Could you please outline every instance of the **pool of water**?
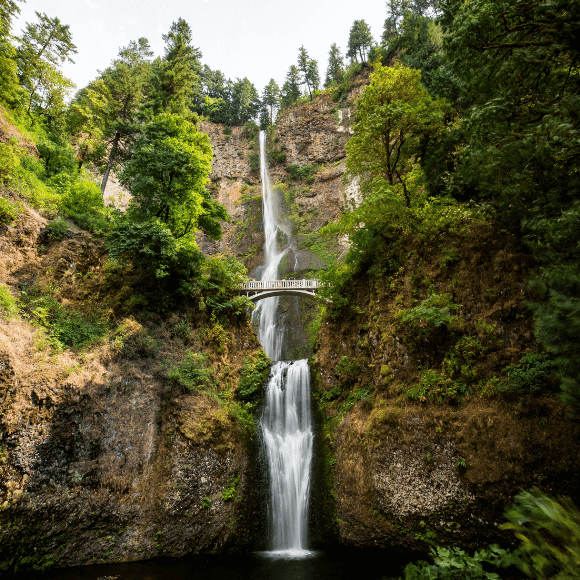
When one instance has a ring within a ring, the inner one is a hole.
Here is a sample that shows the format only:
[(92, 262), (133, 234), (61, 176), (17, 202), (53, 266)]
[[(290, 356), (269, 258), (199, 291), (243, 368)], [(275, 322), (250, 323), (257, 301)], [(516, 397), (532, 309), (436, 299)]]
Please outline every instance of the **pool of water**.
[(307, 551), (257, 552), (241, 555), (225, 555), (177, 559), (165, 559), (119, 564), (108, 564), (55, 570), (44, 574), (26, 574), (21, 577), (30, 580), (207, 580), (376, 580), (399, 577), (402, 573), (402, 562), (394, 556), (381, 552), (342, 549), (338, 552)]

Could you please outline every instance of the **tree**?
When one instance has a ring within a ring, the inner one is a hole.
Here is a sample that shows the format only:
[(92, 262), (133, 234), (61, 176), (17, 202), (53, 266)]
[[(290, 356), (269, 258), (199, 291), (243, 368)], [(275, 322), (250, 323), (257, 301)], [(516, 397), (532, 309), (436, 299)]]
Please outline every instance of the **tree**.
[[(387, 10), (387, 16), (384, 23), (382, 38), (383, 43), (390, 48), (392, 40), (396, 39), (401, 33), (401, 24), (406, 16), (412, 15), (413, 16), (434, 18), (440, 14), (440, 0), (387, 0), (386, 4)], [(450, 0), (455, 2), (458, 0)]]
[(69, 106), (66, 119), (68, 133), (72, 138), (76, 146), (79, 170), (84, 162), (92, 161), (98, 163), (106, 154), (103, 138), (104, 121), (108, 103), (106, 97), (107, 91), (102, 80), (92, 82), (88, 87), (79, 91)]
[(18, 85), (17, 68), (15, 60), (16, 52), (11, 42), (11, 28), (12, 18), (20, 13), (20, 9), (14, 0), (0, 0), (0, 99), (10, 102), (15, 101), (18, 90)]
[(349, 34), (347, 56), (353, 60), (358, 62), (359, 56), (361, 64), (362, 63), (366, 62), (367, 55), (373, 44), (373, 39), (369, 27), (364, 20), (355, 20)]
[(318, 65), (316, 61), (310, 58), (303, 44), (299, 49), (298, 62), (298, 70), (302, 75), (301, 83), (306, 85), (310, 98), (312, 101), (314, 91), (318, 90), (318, 88), (320, 81), (318, 70)]
[(272, 125), (273, 121), (274, 111), (279, 107), (280, 103), (280, 90), (278, 85), (272, 77), (264, 89), (262, 97), (262, 101), (263, 105), (269, 109), (269, 124)]
[(578, 39), (579, 0), (523, 0), (517, 3), (506, 0), (475, 0), (465, 3), (454, 0), (443, 0), (441, 5), (445, 30), (443, 47), (461, 87), (459, 104), (464, 112), (456, 134), (453, 169), (448, 174), (447, 191), (459, 199), (473, 199), (494, 206), (499, 220), (513, 228), (521, 226), (525, 242), (532, 248), (536, 262), (545, 267), (530, 285), (538, 294), (533, 305), (536, 339), (555, 357), (565, 402), (580, 408), (580, 354), (579, 341), (580, 331), (578, 225), (580, 190), (580, 125), (577, 112), (580, 108), (580, 50)]
[(357, 101), (356, 122), (354, 126), (354, 134), (347, 144), (347, 169), (350, 174), (359, 178), (363, 192), (378, 191), (388, 188), (396, 190), (395, 185), (400, 184), (405, 205), (411, 207), (411, 194), (406, 185), (407, 174), (412, 168), (418, 154), (421, 137), (428, 133), (437, 122), (437, 107), (420, 83), (420, 72), (400, 65), (393, 67), (385, 67), (377, 63), (371, 77), (371, 81)]
[(152, 96), (151, 94), (153, 112), (158, 113), (164, 111), (179, 114), (186, 117), (190, 115), (193, 101), (201, 101), (201, 85), (200, 80), (201, 66), (199, 61), (202, 55), (200, 50), (192, 46), (192, 34), (191, 29), (185, 20), (180, 18), (177, 22), (173, 22), (168, 34), (162, 36), (166, 44), (164, 58), (156, 60)]
[(344, 75), (344, 65), (342, 56), (335, 42), (331, 46), (329, 53), (329, 59), (324, 86), (328, 87), (334, 84), (340, 84)]
[(254, 85), (246, 77), (243, 79), (237, 79), (232, 88), (231, 101), (231, 123), (234, 124), (242, 125), (251, 119), (255, 118), (259, 115), (261, 104), (258, 92)]
[(305, 79), (307, 85), (309, 89), (311, 101), (313, 97), (313, 93), (319, 89), (320, 79), (318, 67), (318, 63), (314, 59), (310, 59), (309, 63), (308, 61), (307, 74)]
[(65, 61), (74, 62), (70, 56), (77, 52), (68, 25), (63, 25), (58, 18), (50, 18), (44, 13), (35, 12), (39, 22), (35, 24), (27, 23), (23, 35), (19, 40), (16, 57), (20, 82), (28, 92), (29, 96), (27, 110), (29, 115), (34, 105), (39, 111), (63, 103), (68, 89), (74, 87), (73, 83), (64, 77), (58, 69)]
[(300, 84), (300, 76), (298, 68), (294, 65), (291, 65), (287, 73), (285, 82), (282, 88), (281, 95), (281, 107), (286, 108), (295, 103), (301, 97)]
[(120, 175), (122, 183), (128, 187), (132, 196), (129, 212), (130, 219), (137, 222), (158, 221), (166, 226), (176, 239), (190, 235), (199, 227), (215, 240), (222, 236), (218, 221), (228, 219), (225, 208), (212, 200), (206, 187), (211, 166), (212, 152), (208, 135), (196, 131), (195, 125), (181, 116), (169, 113), (161, 113), (143, 128), (143, 133), (137, 138), (130, 158)]
[[(90, 110), (94, 120), (98, 117), (101, 125), (100, 129), (109, 152), (107, 163), (101, 184), (101, 190), (104, 194), (110, 172), (126, 155), (129, 146), (136, 133), (140, 130), (141, 124), (138, 118), (145, 100), (147, 84), (151, 73), (151, 64), (148, 59), (153, 55), (147, 39), (141, 38), (137, 41), (131, 41), (128, 46), (120, 49), (118, 56), (106, 70), (102, 72), (97, 80), (90, 83), (86, 94), (80, 94), (78, 101), (79, 106)], [(104, 105), (101, 105), (100, 99), (104, 99)]]

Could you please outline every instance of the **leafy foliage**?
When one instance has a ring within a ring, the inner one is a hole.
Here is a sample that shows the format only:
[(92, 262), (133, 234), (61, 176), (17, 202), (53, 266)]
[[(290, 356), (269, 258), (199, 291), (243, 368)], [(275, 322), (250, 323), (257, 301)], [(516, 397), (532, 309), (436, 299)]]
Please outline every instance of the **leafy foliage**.
[(580, 566), (580, 513), (569, 498), (553, 498), (535, 488), (528, 492), (523, 492), (518, 495), (514, 504), (506, 510), (505, 516), (508, 521), (502, 528), (512, 530), (522, 543), (516, 559), (517, 566), (527, 575), (537, 580), (558, 579), (572, 579), (577, 577)]
[(72, 307), (59, 303), (54, 296), (37, 288), (28, 293), (22, 293), (21, 298), (23, 310), (32, 322), (46, 330), (48, 342), (53, 348), (60, 350), (67, 348), (81, 349), (105, 336), (107, 329), (106, 323), (98, 310), (88, 313), (83, 313)]
[[(125, 265), (130, 261), (138, 268), (142, 268), (146, 276), (159, 280), (167, 277), (169, 285), (179, 285), (178, 280), (187, 280), (198, 274), (202, 257), (196, 246), (189, 239), (181, 240), (176, 239), (167, 225), (157, 221), (135, 222), (124, 220), (114, 227), (108, 237), (108, 248), (111, 257)], [(173, 288), (179, 292), (186, 291), (186, 287)]]
[(256, 405), (260, 398), (263, 387), (268, 378), (272, 362), (268, 357), (264, 351), (260, 351), (256, 359), (249, 357), (244, 359), (241, 375), (238, 383), (237, 396), (244, 402)]
[(556, 365), (549, 355), (533, 352), (524, 355), (516, 365), (510, 365), (502, 372), (507, 376), (507, 380), (500, 389), (504, 392), (511, 393), (521, 397), (538, 395), (550, 392), (553, 383), (552, 379), (556, 369)]
[(121, 173), (121, 181), (130, 188), (132, 197), (129, 215), (135, 221), (158, 220), (167, 225), (173, 236), (180, 238), (189, 234), (199, 226), (211, 237), (219, 239), (221, 231), (216, 219), (227, 219), (225, 208), (213, 201), (206, 187), (211, 166), (212, 153), (208, 136), (198, 132), (192, 123), (174, 114), (162, 113), (144, 127), (142, 135), (136, 141), (131, 158)]
[(15, 316), (18, 312), (18, 306), (16, 300), (12, 295), (8, 287), (4, 284), (0, 284), (0, 316), (4, 317), (8, 317)]
[(14, 222), (22, 210), (20, 204), (16, 202), (13, 202), (6, 198), (0, 196), (0, 225), (9, 225)]
[(5, 143), (0, 143), (0, 185), (5, 185), (12, 181), (16, 168), (20, 165), (19, 156), (16, 142), (14, 140), (10, 140)]
[(49, 239), (54, 240), (61, 240), (68, 235), (68, 226), (65, 220), (61, 217), (60, 217), (52, 221), (47, 224), (48, 235)]
[(399, 311), (396, 315), (396, 319), (397, 327), (402, 330), (406, 327), (410, 328), (413, 337), (426, 337), (435, 329), (442, 327), (450, 329), (459, 319), (451, 313), (459, 307), (453, 303), (451, 294), (439, 294), (433, 293), (417, 306), (406, 310)]
[(217, 386), (215, 375), (212, 369), (207, 366), (207, 357), (201, 353), (188, 352), (180, 362), (171, 368), (168, 374), (168, 378), (184, 386), (192, 391), (207, 390), (214, 390)]
[(16, 53), (19, 81), (25, 87), (29, 94), (27, 106), (27, 113), (38, 112), (48, 112), (52, 114), (64, 111), (64, 96), (75, 86), (72, 82), (63, 76), (58, 67), (67, 60), (73, 62), (71, 56), (77, 52), (68, 25), (63, 25), (57, 17), (49, 17), (44, 13), (35, 12), (39, 23), (27, 23)]
[(421, 85), (419, 72), (402, 66), (384, 67), (377, 62), (374, 72), (371, 76), (371, 81), (357, 101), (356, 122), (353, 136), (347, 144), (347, 169), (350, 175), (359, 179), (361, 190), (365, 193), (382, 191), (387, 187), (402, 197), (406, 206), (411, 207), (413, 192), (407, 183), (422, 139), (426, 138), (429, 133), (435, 131), (438, 123), (437, 103), (433, 102)]
[(490, 566), (495, 570), (508, 567), (514, 563), (513, 556), (507, 551), (494, 544), (486, 548), (476, 551), (471, 555), (459, 548), (455, 547), (447, 548), (438, 546), (430, 549), (432, 563), (421, 561), (408, 565), (405, 569), (404, 580), (445, 580), (474, 579), (499, 580), (503, 577), (494, 571), (489, 571)]

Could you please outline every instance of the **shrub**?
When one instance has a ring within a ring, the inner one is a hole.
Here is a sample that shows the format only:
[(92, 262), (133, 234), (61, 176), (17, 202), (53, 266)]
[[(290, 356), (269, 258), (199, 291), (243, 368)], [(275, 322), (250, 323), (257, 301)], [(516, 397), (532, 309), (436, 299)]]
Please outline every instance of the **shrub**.
[(507, 551), (494, 544), (478, 551), (471, 555), (457, 547), (446, 548), (438, 546), (429, 550), (433, 563), (424, 561), (408, 564), (405, 569), (404, 580), (469, 580), (473, 579), (500, 580), (501, 576), (489, 570), (490, 566), (496, 569), (509, 567), (513, 562), (513, 556)]
[(156, 221), (138, 223), (125, 220), (117, 224), (110, 232), (108, 238), (108, 248), (111, 257), (125, 266), (130, 260), (136, 268), (142, 268), (146, 276), (150, 278), (160, 280), (167, 277), (190, 279), (199, 271), (199, 266), (203, 258), (201, 254), (193, 244), (187, 239), (175, 239), (168, 226)]
[(516, 365), (511, 365), (505, 368), (503, 372), (507, 377), (507, 381), (501, 386), (499, 390), (505, 393), (514, 394), (521, 397), (527, 395), (535, 396), (550, 391), (553, 383), (552, 379), (554, 376), (557, 368), (555, 363), (548, 355), (535, 352), (525, 354)]
[(241, 375), (238, 384), (237, 394), (240, 399), (247, 403), (257, 404), (259, 402), (262, 389), (268, 378), (272, 362), (262, 349), (255, 360), (251, 357), (246, 357), (244, 360)]
[(68, 235), (68, 226), (65, 219), (60, 217), (52, 221), (47, 224), (48, 236), (51, 240), (61, 240)]
[(287, 154), (285, 152), (277, 151), (270, 151), (269, 153), (269, 157), (272, 162), (277, 163), (285, 163), (287, 158)]
[(305, 180), (309, 183), (313, 183), (314, 179), (313, 175), (318, 169), (318, 165), (307, 165), (301, 166), (297, 164), (291, 164), (286, 167), (292, 180)]
[(22, 213), (22, 205), (17, 202), (13, 202), (4, 197), (0, 197), (0, 225), (8, 225), (14, 222), (18, 215)]
[(456, 402), (460, 393), (462, 385), (455, 381), (445, 372), (440, 373), (434, 370), (430, 369), (421, 373), (420, 379), (419, 383), (410, 388), (405, 391), (406, 395), (413, 400), (421, 402), (434, 402), (438, 404), (442, 404), (446, 402)]
[(71, 146), (57, 143), (48, 140), (37, 143), (37, 147), (40, 158), (44, 163), (45, 175), (50, 178), (60, 173), (71, 174), (77, 174), (77, 163), (75, 153)]
[(188, 352), (179, 363), (170, 369), (168, 376), (171, 380), (184, 386), (192, 391), (215, 389), (217, 385), (213, 369), (207, 367), (207, 357), (200, 353)]
[(20, 162), (17, 145), (15, 140), (11, 138), (7, 143), (0, 143), (0, 185), (7, 184), (13, 179), (16, 168), (19, 166)]
[(505, 516), (508, 522), (501, 527), (513, 531), (521, 542), (521, 546), (515, 558), (517, 566), (529, 577), (540, 580), (554, 579), (563, 580), (577, 578), (580, 567), (580, 512), (568, 498), (553, 498), (535, 488), (528, 492), (523, 492), (518, 495), (513, 506), (507, 509)]
[(103, 209), (104, 205), (100, 188), (96, 183), (85, 180), (77, 180), (71, 182), (62, 196), (62, 206), (69, 214), (73, 215), (77, 214), (90, 213), (96, 210)]
[(55, 348), (59, 350), (66, 348), (82, 348), (104, 336), (106, 332), (106, 322), (100, 317), (98, 312), (84, 314), (73, 308), (59, 304), (53, 296), (33, 290), (31, 294), (22, 293), (22, 301), (25, 309), (34, 323), (46, 329), (49, 343)]
[(254, 171), (258, 170), (260, 167), (260, 157), (259, 155), (255, 153), (251, 153), (249, 156), (250, 166), (251, 170)]
[(8, 287), (4, 284), (0, 284), (0, 316), (9, 317), (13, 316), (18, 314), (18, 308), (16, 300), (12, 295)]
[(452, 298), (451, 294), (439, 294), (433, 293), (416, 307), (400, 311), (396, 314), (395, 319), (398, 329), (403, 330), (406, 326), (412, 331), (406, 334), (405, 338), (412, 341), (416, 337), (426, 337), (430, 335), (433, 330), (443, 327), (449, 329), (460, 320), (455, 316), (450, 313), (457, 309), (458, 305), (454, 304)]

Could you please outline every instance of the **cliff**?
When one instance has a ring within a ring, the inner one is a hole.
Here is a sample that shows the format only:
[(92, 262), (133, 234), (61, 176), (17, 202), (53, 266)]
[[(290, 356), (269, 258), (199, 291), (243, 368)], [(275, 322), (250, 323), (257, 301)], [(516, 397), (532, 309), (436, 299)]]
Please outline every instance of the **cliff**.
[[(5, 571), (19, 565), (42, 567), (137, 560), (158, 556), (217, 551), (256, 543), (256, 508), (252, 434), (236, 419), (236, 407), (230, 401), (244, 364), (261, 350), (245, 316), (224, 327), (207, 322), (193, 308), (164, 320), (153, 312), (142, 314), (131, 303), (130, 272), (122, 272), (108, 264), (102, 244), (77, 228), (59, 241), (50, 239), (45, 219), (25, 207), (17, 222), (0, 230), (0, 282), (14, 294), (19, 290), (23, 316), (4, 316), (0, 325), (0, 523), (0, 563)], [(209, 374), (218, 382), (215, 388), (183, 388), (169, 374), (187, 358), (189, 352), (206, 353)], [(96, 338), (79, 349), (66, 348), (67, 337), (46, 328), (66, 329), (80, 340), (82, 332), (92, 332)], [(61, 326), (42, 326), (43, 316)]]
[[(0, 561), (6, 569), (25, 560), (37, 567), (137, 560), (158, 556), (254, 548), (263, 540), (263, 507), (253, 441), (233, 398), (245, 364), (255, 360), (260, 347), (245, 315), (221, 326), (191, 307), (166, 319), (143, 310), (131, 290), (132, 270), (122, 271), (107, 261), (102, 243), (69, 224), (69, 234), (59, 241), (51, 238), (44, 218), (26, 207), (14, 225), (0, 227), (0, 283), (20, 298), (25, 317), (5, 316), (0, 327), (0, 525)], [(313, 518), (316, 542), (409, 550), (426, 549), (425, 539), (468, 545), (507, 539), (499, 529), (504, 507), (520, 489), (534, 486), (578, 498), (579, 424), (554, 396), (522, 397), (501, 392), (499, 378), (508, 365), (517, 365), (523, 354), (535, 351), (525, 280), (534, 265), (514, 235), (487, 224), (426, 242), (409, 237), (397, 242), (398, 270), (384, 275), (362, 272), (347, 292), (350, 306), (334, 316), (319, 317), (317, 303), (291, 298), (281, 302), (281, 317), (302, 327), (318, 325), (312, 368), (318, 422), (315, 496)], [(346, 240), (319, 237), (320, 227), (338, 219), (348, 199), (357, 199), (356, 185), (345, 180), (345, 143), (349, 138), (358, 85), (340, 106), (326, 94), (282, 112), (266, 143), (272, 179), (283, 194), (284, 210), (293, 232), (283, 274), (310, 277), (345, 255)], [(255, 278), (262, 262), (261, 190), (256, 131), (202, 123), (214, 150), (210, 189), (233, 217), (220, 242), (198, 236), (200, 248), (208, 255), (219, 253), (239, 256)], [(455, 326), (414, 334), (400, 318), (436, 292), (454, 306)], [(442, 383), (440, 401), (408, 396), (420, 387), (428, 370), (441, 374), (452, 364), (468, 377), (470, 388), (449, 394), (450, 383)], [(189, 353), (203, 353), (216, 387), (196, 390), (179, 386), (172, 377)], [(69, 331), (94, 336), (83, 349), (63, 348), (38, 320), (58, 313), (80, 322)], [(313, 343), (299, 332), (289, 334), (286, 358), (312, 356)]]

